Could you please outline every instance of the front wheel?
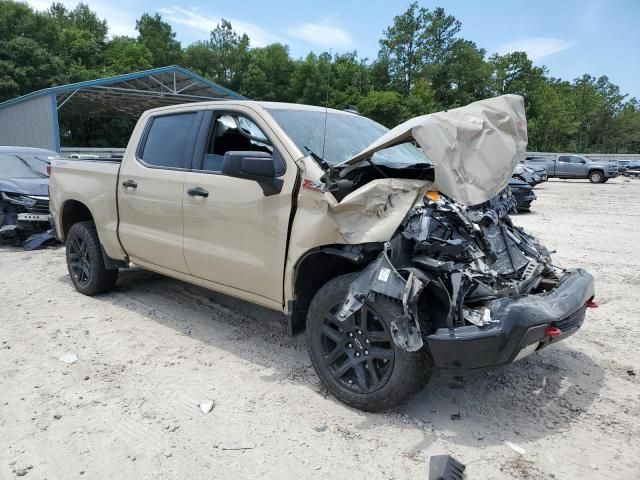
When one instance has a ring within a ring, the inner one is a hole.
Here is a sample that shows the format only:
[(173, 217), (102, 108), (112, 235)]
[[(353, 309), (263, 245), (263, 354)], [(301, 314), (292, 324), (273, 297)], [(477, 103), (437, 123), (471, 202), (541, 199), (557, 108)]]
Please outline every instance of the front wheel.
[(598, 171), (592, 171), (589, 175), (589, 181), (592, 183), (604, 183), (605, 179), (604, 175), (602, 172)]
[(69, 273), (75, 287), (79, 292), (90, 296), (111, 290), (115, 286), (118, 275), (118, 269), (107, 269), (105, 266), (100, 243), (94, 223), (90, 221), (82, 221), (74, 224), (69, 230), (66, 240), (66, 256)]
[(307, 340), (310, 357), (315, 370), (326, 388), (345, 404), (366, 411), (380, 411), (392, 408), (408, 400), (424, 387), (432, 372), (428, 354), (425, 347), (416, 352), (409, 352), (397, 346), (391, 336), (391, 321), (402, 314), (402, 306), (392, 299), (378, 297), (375, 302), (366, 304), (351, 317), (341, 322), (335, 315), (341, 305), (358, 273), (353, 273), (333, 278), (317, 292), (310, 306), (307, 319)]

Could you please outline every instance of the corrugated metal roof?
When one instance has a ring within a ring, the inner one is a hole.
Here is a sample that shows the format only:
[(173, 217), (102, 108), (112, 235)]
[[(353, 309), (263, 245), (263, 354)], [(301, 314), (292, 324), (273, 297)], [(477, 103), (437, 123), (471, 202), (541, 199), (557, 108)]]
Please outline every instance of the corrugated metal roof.
[[(173, 65), (139, 72), (52, 87), (44, 89), (0, 103), (0, 109), (38, 97), (53, 94), (57, 96), (60, 108), (73, 97), (74, 110), (84, 114), (85, 107), (91, 113), (96, 113), (96, 107), (109, 107), (108, 109), (118, 111), (122, 109), (126, 113), (138, 113), (142, 104), (152, 103), (151, 107), (144, 104), (144, 110), (158, 105), (158, 98), (163, 98), (162, 105), (189, 101), (218, 99), (247, 99), (245, 97), (177, 65)], [(140, 101), (141, 105), (130, 106), (131, 99)], [(128, 101), (118, 103), (119, 98)], [(156, 101), (149, 101), (152, 97)], [(133, 111), (128, 112), (127, 107)], [(163, 80), (158, 80), (158, 76)]]

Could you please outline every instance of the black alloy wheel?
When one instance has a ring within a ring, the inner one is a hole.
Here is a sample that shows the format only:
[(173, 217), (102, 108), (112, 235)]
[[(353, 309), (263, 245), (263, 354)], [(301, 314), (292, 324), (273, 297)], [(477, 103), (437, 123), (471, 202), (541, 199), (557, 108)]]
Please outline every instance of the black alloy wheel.
[(395, 355), (389, 330), (376, 314), (374, 306), (365, 305), (350, 318), (341, 322), (335, 315), (341, 304), (337, 304), (326, 314), (322, 331), (322, 352), (326, 366), (340, 384), (356, 392), (366, 393), (378, 390), (387, 382), (393, 369)]
[(87, 245), (82, 237), (76, 236), (71, 238), (69, 244), (69, 268), (74, 278), (76, 283), (82, 286), (86, 286), (91, 281), (91, 266), (89, 260), (89, 254)]
[(114, 289), (118, 276), (118, 269), (106, 269), (102, 249), (95, 225), (90, 221), (82, 221), (72, 225), (66, 236), (66, 256), (69, 273), (75, 288), (80, 292), (86, 295), (93, 295)]
[(338, 399), (348, 405), (362, 410), (374, 412), (393, 408), (413, 397), (427, 382), (432, 372), (432, 366), (426, 345), (417, 351), (410, 352), (398, 346), (393, 340), (391, 326), (393, 321), (403, 315), (402, 304), (393, 299), (379, 296), (367, 303), (349, 317), (340, 322), (336, 315), (349, 291), (349, 287), (359, 274), (357, 272), (339, 276), (330, 280), (317, 291), (309, 307), (307, 318), (307, 342), (312, 365), (325, 387)]

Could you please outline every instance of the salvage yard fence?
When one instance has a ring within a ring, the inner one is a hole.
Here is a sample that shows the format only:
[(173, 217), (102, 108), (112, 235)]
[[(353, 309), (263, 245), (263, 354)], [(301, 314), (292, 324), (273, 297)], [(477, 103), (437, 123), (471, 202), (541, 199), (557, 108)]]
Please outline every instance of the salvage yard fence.
[[(61, 147), (61, 154), (63, 157), (67, 157), (72, 154), (89, 155), (94, 155), (105, 158), (116, 157), (120, 157), (124, 154), (125, 148), (96, 148), (74, 147)], [(579, 154), (595, 160), (606, 161), (623, 161), (640, 160), (640, 153), (636, 154), (604, 154), (591, 153), (587, 154)], [(526, 152), (526, 156), (540, 156), (549, 157), (557, 155), (557, 153), (549, 152)]]

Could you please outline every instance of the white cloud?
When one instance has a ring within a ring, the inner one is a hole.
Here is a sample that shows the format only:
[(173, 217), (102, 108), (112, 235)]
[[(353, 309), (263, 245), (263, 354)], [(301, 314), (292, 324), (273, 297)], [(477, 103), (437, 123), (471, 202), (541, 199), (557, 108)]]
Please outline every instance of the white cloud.
[(286, 29), (285, 32), (291, 36), (322, 47), (329, 48), (350, 48), (354, 46), (353, 39), (348, 31), (325, 20), (318, 23), (306, 23)]
[(158, 9), (161, 14), (170, 22), (187, 26), (195, 30), (209, 34), (221, 21), (223, 17), (230, 22), (234, 30), (240, 33), (246, 33), (250, 40), (250, 45), (259, 47), (278, 42), (282, 42), (280, 38), (268, 31), (252, 23), (239, 20), (234, 18), (208, 15), (200, 13), (196, 10), (176, 7)]
[(559, 38), (547, 37), (531, 37), (513, 41), (502, 45), (497, 49), (500, 56), (510, 52), (522, 51), (526, 52), (529, 58), (534, 61), (538, 61), (546, 57), (573, 47), (575, 43), (574, 41)]
[[(117, 36), (124, 35), (136, 37), (138, 32), (135, 29), (136, 17), (122, 10), (110, 5), (108, 1), (83, 0), (97, 15), (101, 19), (106, 19), (109, 27), (109, 36)], [(29, 0), (25, 2), (35, 9), (41, 11), (47, 10), (53, 2), (53, 0)], [(69, 9), (75, 8), (80, 1), (78, 0), (55, 0)]]

